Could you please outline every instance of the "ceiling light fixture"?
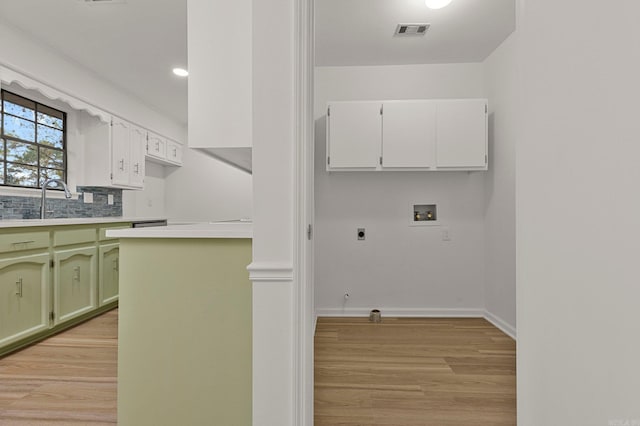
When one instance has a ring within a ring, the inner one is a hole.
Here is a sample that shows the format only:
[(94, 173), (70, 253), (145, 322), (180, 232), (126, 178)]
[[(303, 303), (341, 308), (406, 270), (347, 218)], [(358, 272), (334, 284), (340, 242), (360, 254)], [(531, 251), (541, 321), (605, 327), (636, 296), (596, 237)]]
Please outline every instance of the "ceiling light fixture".
[(452, 0), (425, 0), (426, 6), (431, 9), (439, 9), (443, 8), (451, 3)]
[(182, 68), (174, 68), (173, 71), (174, 74), (181, 77), (187, 77), (189, 73), (188, 72), (188, 71)]

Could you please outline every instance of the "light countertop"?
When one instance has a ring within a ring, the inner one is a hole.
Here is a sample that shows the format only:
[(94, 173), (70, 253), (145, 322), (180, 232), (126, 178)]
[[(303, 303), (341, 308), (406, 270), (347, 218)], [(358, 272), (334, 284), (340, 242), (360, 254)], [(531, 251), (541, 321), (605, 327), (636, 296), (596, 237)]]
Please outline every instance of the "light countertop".
[(253, 232), (252, 222), (238, 221), (230, 222), (216, 222), (188, 224), (179, 224), (157, 227), (107, 230), (107, 236), (123, 239), (124, 238), (252, 238)]
[(95, 224), (132, 222), (143, 222), (161, 220), (165, 220), (166, 218), (127, 217), (92, 217), (90, 218), (73, 218), (51, 219), (34, 219), (12, 220), (0, 220), (0, 228), (34, 227), (67, 225), (78, 225)]

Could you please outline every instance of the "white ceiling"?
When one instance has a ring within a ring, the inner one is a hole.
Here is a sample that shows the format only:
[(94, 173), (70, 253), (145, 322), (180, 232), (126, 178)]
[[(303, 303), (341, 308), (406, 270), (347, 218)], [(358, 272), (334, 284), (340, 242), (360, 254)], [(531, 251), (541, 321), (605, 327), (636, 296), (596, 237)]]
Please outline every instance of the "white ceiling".
[[(183, 124), (187, 123), (187, 81), (173, 76), (171, 69), (177, 66), (187, 67), (186, 0), (122, 0), (118, 3), (92, 5), (82, 0), (0, 0), (0, 22), (15, 27), (137, 98), (152, 108)], [(316, 0), (316, 64), (321, 66), (332, 65), (374, 65), (476, 62), (484, 60), (515, 28), (515, 0), (455, 0), (446, 8), (434, 11), (426, 8), (423, 0)], [(432, 25), (424, 37), (393, 37), (397, 23), (416, 23), (428, 22)]]
[[(515, 28), (515, 0), (453, 0), (449, 6), (438, 10), (431, 10), (426, 7), (424, 0), (316, 0), (316, 66), (388, 65), (477, 62), (483, 61)], [(425, 37), (394, 37), (394, 32), (398, 23), (431, 23)]]
[(183, 124), (187, 123), (187, 81), (172, 75), (172, 67), (187, 67), (186, 0), (128, 0), (122, 3), (104, 4), (88, 4), (83, 0), (0, 0), (0, 21), (25, 32), (38, 42), (46, 45), (130, 94), (157, 111)]

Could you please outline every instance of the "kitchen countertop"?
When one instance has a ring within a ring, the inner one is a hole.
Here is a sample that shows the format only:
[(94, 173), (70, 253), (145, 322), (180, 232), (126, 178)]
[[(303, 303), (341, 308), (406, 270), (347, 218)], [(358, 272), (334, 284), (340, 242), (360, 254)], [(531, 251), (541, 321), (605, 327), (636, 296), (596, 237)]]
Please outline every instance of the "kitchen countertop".
[(0, 220), (0, 228), (35, 227), (48, 226), (71, 225), (99, 224), (106, 223), (137, 222), (144, 222), (158, 220), (165, 220), (166, 218), (115, 217), (93, 217), (89, 218), (79, 218), (45, 219), (34, 219), (12, 220)]
[(180, 224), (148, 228), (144, 228), (107, 230), (107, 236), (123, 239), (124, 238), (252, 238), (253, 232), (253, 227), (251, 222), (243, 221), (231, 221), (229, 222), (217, 222), (186, 224)]

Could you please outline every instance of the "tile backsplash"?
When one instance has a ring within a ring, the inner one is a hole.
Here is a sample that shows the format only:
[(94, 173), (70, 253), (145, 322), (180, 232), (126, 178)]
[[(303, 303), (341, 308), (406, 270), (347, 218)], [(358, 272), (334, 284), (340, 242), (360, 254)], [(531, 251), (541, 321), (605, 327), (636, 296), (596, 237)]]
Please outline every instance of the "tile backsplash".
[[(122, 216), (122, 190), (118, 189), (91, 187), (77, 187), (78, 199), (54, 199), (47, 197), (46, 207), (47, 211), (46, 218), (52, 218), (110, 217)], [(40, 197), (33, 197), (0, 195), (0, 220), (38, 219), (40, 215), (41, 201)], [(84, 203), (84, 192), (93, 194), (93, 203)], [(108, 195), (113, 195), (114, 203), (109, 206), (108, 201)]]

